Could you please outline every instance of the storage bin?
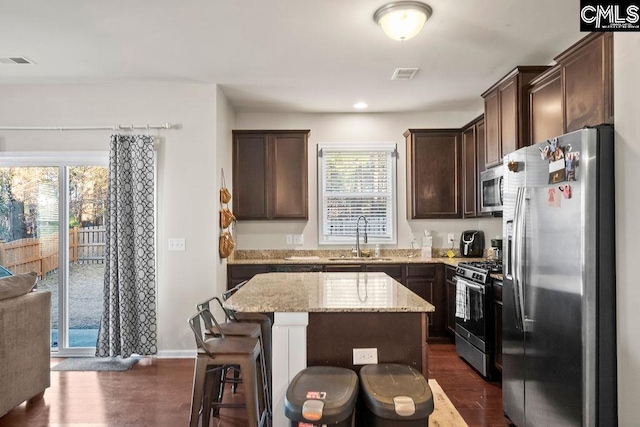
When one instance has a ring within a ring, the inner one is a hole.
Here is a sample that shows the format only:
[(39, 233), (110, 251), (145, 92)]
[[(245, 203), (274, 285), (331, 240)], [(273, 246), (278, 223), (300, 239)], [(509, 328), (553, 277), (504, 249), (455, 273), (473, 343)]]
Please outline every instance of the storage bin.
[(428, 383), (422, 374), (410, 366), (397, 364), (364, 365), (360, 371), (361, 397), (363, 402), (362, 409), (358, 415), (359, 425), (370, 427), (412, 427), (416, 426), (424, 427), (428, 425), (428, 419), (434, 408), (433, 397)]
[(322, 425), (344, 427), (351, 427), (355, 416), (355, 408), (358, 392), (358, 377), (355, 372), (345, 368), (322, 366), (317, 366), (304, 369), (296, 375), (287, 388), (284, 405), (285, 415), (290, 421), (290, 426), (295, 427), (299, 425), (312, 426), (318, 426)]

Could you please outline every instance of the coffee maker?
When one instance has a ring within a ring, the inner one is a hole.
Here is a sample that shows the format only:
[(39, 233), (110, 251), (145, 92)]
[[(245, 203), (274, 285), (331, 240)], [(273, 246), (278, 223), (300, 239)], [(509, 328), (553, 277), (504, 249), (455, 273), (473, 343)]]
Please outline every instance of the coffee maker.
[(492, 257), (496, 260), (498, 260), (502, 261), (503, 249), (503, 240), (501, 239), (491, 239), (490, 243), (493, 250), (494, 256)]

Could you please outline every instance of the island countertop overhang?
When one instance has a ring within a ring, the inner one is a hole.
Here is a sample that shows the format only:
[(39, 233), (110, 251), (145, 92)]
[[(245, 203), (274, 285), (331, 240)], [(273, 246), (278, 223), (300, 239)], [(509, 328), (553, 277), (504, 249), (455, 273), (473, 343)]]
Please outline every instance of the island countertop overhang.
[(377, 272), (318, 272), (308, 273), (267, 273), (255, 275), (250, 281), (224, 303), (225, 308), (241, 312), (422, 312), (426, 313), (435, 311), (435, 307), (386, 274)]

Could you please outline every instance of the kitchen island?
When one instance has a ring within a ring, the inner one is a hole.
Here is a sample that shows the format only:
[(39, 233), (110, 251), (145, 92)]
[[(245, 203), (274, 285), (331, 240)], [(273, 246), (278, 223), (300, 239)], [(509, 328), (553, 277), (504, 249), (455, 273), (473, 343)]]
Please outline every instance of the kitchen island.
[(254, 312), (273, 313), (274, 317), (272, 340), (272, 383), (274, 419), (274, 426), (287, 425), (283, 410), (284, 398), (288, 384), (295, 375), (307, 366), (318, 365), (341, 366), (357, 370), (360, 365), (353, 365), (353, 348), (377, 348), (378, 363), (396, 362), (412, 365), (426, 376), (428, 371), (427, 348), (427, 313), (435, 311), (435, 307), (384, 273), (373, 272), (335, 273), (267, 273), (255, 275), (224, 304), (226, 308), (242, 312)]

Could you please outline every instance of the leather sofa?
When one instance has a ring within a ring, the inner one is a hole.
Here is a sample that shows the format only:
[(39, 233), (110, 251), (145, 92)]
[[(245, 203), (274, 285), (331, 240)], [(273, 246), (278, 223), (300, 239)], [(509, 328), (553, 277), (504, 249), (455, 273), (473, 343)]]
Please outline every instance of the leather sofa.
[(50, 326), (51, 292), (42, 290), (35, 290), (25, 294), (4, 299), (0, 296), (0, 417), (16, 406), (27, 400), (32, 401), (42, 398), (46, 389), (50, 386)]

